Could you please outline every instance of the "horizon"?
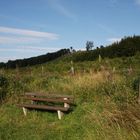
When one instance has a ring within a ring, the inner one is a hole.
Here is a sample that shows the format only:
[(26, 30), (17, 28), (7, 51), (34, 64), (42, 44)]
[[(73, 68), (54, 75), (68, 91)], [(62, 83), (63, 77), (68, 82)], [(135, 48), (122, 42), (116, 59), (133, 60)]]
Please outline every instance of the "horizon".
[(86, 1), (82, 0), (77, 0), (76, 2), (73, 0), (70, 1), (66, 0), (41, 0), (37, 1), (31, 0), (30, 1), (26, 0), (14, 0), (12, 1), (8, 0), (0, 1), (0, 62), (6, 62), (9, 60), (28, 58), (36, 56), (45, 54), (50, 52), (54, 52), (64, 48), (69, 48), (72, 46), (74, 49), (79, 50), (85, 49), (86, 41), (93, 41), (95, 47), (102, 45), (106, 46), (114, 42), (118, 41), (126, 36), (140, 35), (139, 29), (140, 20), (139, 16), (140, 10), (140, 0), (109, 0), (105, 1), (101, 0), (90, 0)]

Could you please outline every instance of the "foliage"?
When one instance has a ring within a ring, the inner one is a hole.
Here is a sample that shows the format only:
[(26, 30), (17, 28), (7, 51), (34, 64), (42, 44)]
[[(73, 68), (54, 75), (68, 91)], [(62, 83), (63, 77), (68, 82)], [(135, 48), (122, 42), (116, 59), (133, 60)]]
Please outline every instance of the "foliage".
[(49, 61), (51, 61), (62, 56), (70, 53), (70, 50), (68, 49), (62, 49), (58, 51), (53, 53), (48, 53), (44, 55), (39, 56), (26, 59), (16, 60), (12, 61), (10, 60), (6, 63), (0, 63), (0, 68), (4, 67), (7, 68), (12, 68), (23, 67), (35, 65), (45, 63)]
[(86, 49), (87, 51), (92, 50), (92, 49), (94, 46), (92, 41), (87, 41), (86, 44)]
[(74, 54), (73, 56), (73, 60), (76, 61), (92, 61), (97, 59), (99, 55), (103, 58), (107, 58), (107, 57), (109, 58), (124, 57), (134, 56), (137, 52), (140, 52), (140, 36), (134, 36), (132, 37), (127, 37), (123, 38), (120, 42), (117, 42), (111, 45), (105, 47), (101, 46), (101, 48), (99, 48), (97, 47), (96, 49), (85, 52), (81, 52), (83, 51)]
[(0, 75), (0, 103), (3, 101), (6, 96), (8, 84), (8, 82), (7, 78), (2, 75)]
[(135, 91), (139, 91), (140, 78), (140, 77), (138, 77), (134, 79), (133, 84), (133, 88)]

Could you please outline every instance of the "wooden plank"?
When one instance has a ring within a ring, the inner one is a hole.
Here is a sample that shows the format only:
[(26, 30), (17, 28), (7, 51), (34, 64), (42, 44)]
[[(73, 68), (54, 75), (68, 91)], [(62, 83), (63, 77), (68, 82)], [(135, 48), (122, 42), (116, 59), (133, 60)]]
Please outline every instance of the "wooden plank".
[(48, 97), (61, 98), (70, 98), (68, 99), (73, 98), (75, 98), (71, 95), (66, 95), (52, 94), (40, 93), (28, 92), (24, 94), (26, 95), (24, 96), (33, 96), (42, 97), (40, 96), (44, 97)]
[(65, 101), (65, 97), (64, 99), (62, 98), (63, 99), (59, 98), (45, 98), (31, 97), (24, 97), (24, 99), (26, 99), (34, 101), (40, 101), (53, 102), (51, 103), (55, 102), (56, 104), (56, 102), (61, 103), (67, 103), (72, 104), (73, 102), (74, 101), (70, 99), (66, 100)]
[(40, 105), (26, 104), (18, 104), (17, 106), (26, 108), (31, 109), (36, 109), (45, 110), (58, 111), (59, 110), (64, 112), (68, 111), (69, 108), (56, 106), (50, 106), (44, 105)]

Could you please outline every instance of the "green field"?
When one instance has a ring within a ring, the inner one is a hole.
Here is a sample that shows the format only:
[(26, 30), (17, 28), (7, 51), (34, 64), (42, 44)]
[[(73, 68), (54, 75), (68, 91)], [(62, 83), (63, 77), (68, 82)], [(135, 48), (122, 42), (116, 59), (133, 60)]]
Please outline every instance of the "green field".
[[(22, 68), (10, 69), (0, 69), (0, 94), (1, 98), (0, 113), (0, 140), (113, 140), (140, 140), (140, 106), (137, 102), (138, 94), (138, 88), (140, 72), (140, 53), (132, 57), (126, 57), (109, 59), (105, 58), (99, 61), (100, 60), (93, 61), (75, 62), (72, 64), (70, 61), (72, 56), (61, 58), (58, 59), (45, 64)], [(65, 115), (62, 120), (58, 120), (56, 112), (52, 113), (51, 112), (29, 111), (26, 117), (23, 114), (22, 110), (15, 105), (22, 102), (21, 95), (27, 91), (42, 92), (48, 93), (49, 92), (63, 94), (74, 95), (76, 106), (73, 107), (73, 111)], [(72, 75), (70, 70), (73, 64), (76, 74)]]

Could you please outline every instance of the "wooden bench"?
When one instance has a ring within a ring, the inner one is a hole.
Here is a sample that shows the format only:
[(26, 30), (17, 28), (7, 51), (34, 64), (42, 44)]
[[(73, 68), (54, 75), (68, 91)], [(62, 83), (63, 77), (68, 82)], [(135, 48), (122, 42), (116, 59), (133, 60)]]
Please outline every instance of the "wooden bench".
[[(70, 104), (73, 104), (74, 102), (74, 98), (72, 96), (68, 95), (63, 95), (51, 94), (45, 95), (47, 94), (33, 93), (25, 93), (23, 96), (23, 97), (25, 100), (29, 100), (32, 102), (30, 103), (19, 104), (16, 106), (22, 107), (24, 115), (26, 116), (27, 114), (27, 109), (33, 109), (42, 110), (57, 111), (58, 115), (58, 119), (61, 119), (64, 113), (64, 112), (68, 112), (70, 109)], [(38, 104), (40, 103), (45, 103), (43, 104)], [(62, 105), (63, 103), (63, 107)]]

